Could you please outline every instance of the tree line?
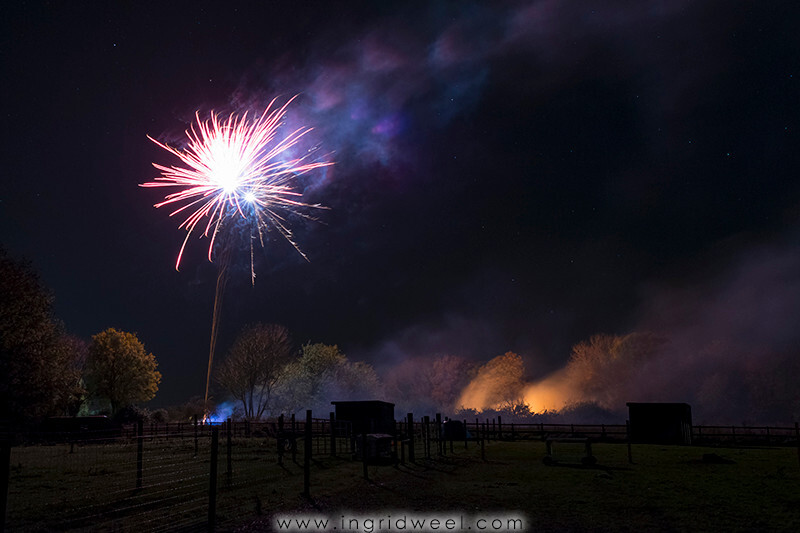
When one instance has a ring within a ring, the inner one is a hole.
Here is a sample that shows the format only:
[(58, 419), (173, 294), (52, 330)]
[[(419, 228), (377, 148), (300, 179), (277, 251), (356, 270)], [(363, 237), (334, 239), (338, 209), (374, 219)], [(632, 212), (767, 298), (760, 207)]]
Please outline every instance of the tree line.
[[(636, 332), (620, 335), (599, 334), (574, 345), (563, 368), (531, 382), (521, 356), (511, 351), (482, 363), (456, 355), (406, 356), (379, 376), (370, 364), (352, 361), (335, 345), (308, 342), (297, 348), (285, 327), (273, 324), (254, 324), (244, 328), (214, 372), (216, 404), (234, 401), (237, 417), (254, 419), (311, 408), (326, 413), (332, 400), (379, 399), (395, 402), (397, 411), (460, 413), (496, 411), (507, 419), (540, 416), (544, 412), (570, 413), (579, 419), (576, 408), (594, 420), (621, 415), (627, 401), (686, 401), (699, 406), (710, 419), (726, 420), (735, 415), (753, 421), (797, 419), (800, 401), (797, 377), (800, 363), (795, 346), (777, 351), (766, 346), (758, 351), (720, 337), (694, 353), (667, 333)], [(0, 247), (0, 420), (23, 421), (51, 416), (103, 412), (114, 415), (131, 405), (154, 398), (161, 378), (155, 356), (147, 351), (136, 334), (109, 328), (97, 334), (88, 342), (68, 333), (52, 312), (53, 298), (29, 263), (14, 260)], [(180, 418), (203, 413), (207, 407), (201, 397), (171, 411)]]
[(307, 342), (299, 350), (295, 350), (288, 330), (283, 326), (272, 324), (254, 324), (243, 329), (215, 373), (217, 383), (224, 398), (232, 398), (236, 403), (236, 411), (240, 418), (257, 419), (276, 413), (293, 412), (308, 408), (330, 409), (330, 399), (370, 398), (380, 394), (379, 378), (371, 364), (350, 361), (337, 346)]
[(29, 263), (11, 258), (5, 250), (0, 247), (0, 420), (18, 423), (59, 415), (76, 415), (90, 407), (113, 415), (129, 404), (147, 401), (155, 397), (161, 378), (155, 356), (147, 351), (135, 334), (109, 328), (93, 336), (90, 343), (67, 332), (63, 324), (53, 316), (53, 296), (43, 285), (38, 275)]

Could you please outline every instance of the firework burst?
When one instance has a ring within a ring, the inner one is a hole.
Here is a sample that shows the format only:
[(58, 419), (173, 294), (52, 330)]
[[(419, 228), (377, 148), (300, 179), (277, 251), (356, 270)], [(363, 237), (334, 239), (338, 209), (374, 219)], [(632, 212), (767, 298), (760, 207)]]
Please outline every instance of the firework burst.
[[(265, 230), (275, 229), (306, 259), (293, 237), (286, 217), (291, 214), (311, 218), (301, 211), (305, 208), (323, 208), (318, 204), (308, 204), (301, 201), (302, 193), (296, 191), (294, 185), (296, 176), (334, 163), (310, 160), (313, 150), (300, 157), (288, 157), (291, 150), (312, 128), (302, 126), (281, 139), (276, 139), (288, 106), (294, 97), (278, 108), (272, 100), (261, 115), (250, 118), (247, 113), (240, 116), (232, 114), (225, 120), (212, 111), (208, 120), (202, 120), (196, 112), (196, 121), (186, 132), (188, 143), (182, 151), (148, 137), (154, 143), (180, 159), (184, 166), (166, 166), (152, 163), (162, 174), (151, 182), (143, 183), (141, 187), (171, 187), (177, 189), (154, 207), (170, 206), (177, 207), (169, 216), (185, 216), (178, 227), (188, 232), (177, 256), (176, 269), (179, 268), (187, 242), (193, 233), (210, 239), (208, 257), (211, 261), (215, 238), (223, 227), (239, 218), (251, 228), (252, 238), (258, 237), (263, 247)], [(252, 268), (252, 247), (251, 243), (251, 272)]]

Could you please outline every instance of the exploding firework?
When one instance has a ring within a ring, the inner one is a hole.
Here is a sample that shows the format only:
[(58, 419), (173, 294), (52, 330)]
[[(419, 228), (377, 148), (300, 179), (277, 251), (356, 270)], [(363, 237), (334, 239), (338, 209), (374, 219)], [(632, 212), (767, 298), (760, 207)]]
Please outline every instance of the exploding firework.
[[(208, 259), (212, 260), (216, 238), (223, 227), (230, 226), (232, 230), (238, 229), (237, 220), (244, 221), (250, 232), (250, 248), (251, 278), (254, 284), (253, 241), (257, 237), (263, 247), (265, 230), (275, 229), (306, 259), (305, 255), (293, 239), (287, 216), (293, 214), (309, 218), (303, 208), (322, 208), (319, 204), (308, 204), (301, 201), (301, 195), (294, 187), (296, 177), (309, 171), (332, 164), (332, 162), (310, 160), (313, 150), (298, 158), (290, 155), (301, 138), (312, 130), (308, 127), (297, 128), (279, 141), (276, 137), (292, 98), (280, 107), (274, 107), (274, 99), (259, 117), (250, 118), (247, 113), (240, 116), (233, 114), (223, 121), (213, 111), (205, 122), (196, 112), (196, 122), (186, 132), (188, 143), (182, 151), (148, 137), (152, 141), (181, 160), (184, 166), (167, 166), (152, 164), (163, 174), (141, 187), (172, 187), (177, 189), (154, 207), (171, 206), (177, 207), (169, 216), (186, 216), (178, 226), (187, 232), (177, 257), (175, 269), (179, 269), (187, 242), (193, 233), (209, 238)], [(209, 386), (231, 249), (228, 243), (220, 247), (205, 392), (205, 421), (208, 417)]]
[(182, 151), (149, 137), (151, 141), (180, 159), (184, 166), (168, 166), (152, 163), (163, 174), (141, 187), (169, 187), (177, 189), (154, 207), (170, 206), (177, 207), (169, 216), (186, 216), (178, 226), (187, 232), (177, 257), (175, 269), (179, 268), (187, 242), (193, 233), (209, 238), (208, 257), (211, 261), (215, 239), (224, 225), (231, 223), (238, 217), (246, 223), (264, 246), (264, 231), (275, 229), (305, 258), (304, 254), (292, 237), (292, 232), (287, 222), (287, 215), (295, 214), (308, 218), (303, 208), (322, 208), (320, 204), (308, 204), (301, 201), (302, 194), (293, 188), (296, 177), (309, 171), (334, 164), (328, 161), (311, 161), (312, 149), (300, 157), (288, 157), (291, 150), (312, 128), (302, 126), (278, 141), (276, 136), (292, 98), (280, 107), (274, 107), (274, 99), (260, 116), (253, 117), (231, 114), (226, 120), (212, 112), (209, 119), (203, 121), (196, 112), (196, 122), (186, 132), (188, 143)]

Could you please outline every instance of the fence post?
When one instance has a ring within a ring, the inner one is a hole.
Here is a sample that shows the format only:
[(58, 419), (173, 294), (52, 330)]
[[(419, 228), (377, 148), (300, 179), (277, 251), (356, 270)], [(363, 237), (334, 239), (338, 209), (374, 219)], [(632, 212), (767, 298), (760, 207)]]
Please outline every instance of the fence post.
[(435, 416), (433, 419), (427, 415), (423, 417), (423, 422), (422, 426), (425, 452), (425, 458), (430, 458), (432, 454), (432, 450), (433, 442), (437, 442), (440, 437), (440, 428), (437, 428)]
[[(485, 430), (481, 432), (479, 426), (478, 428), (478, 433), (480, 442), (481, 452), (481, 460), (485, 460), (485, 444), (484, 440), (485, 436)], [(476, 421), (476, 426), (478, 426), (477, 422)], [(485, 429), (485, 425), (484, 428)]]
[(227, 442), (227, 461), (226, 480), (228, 485), (230, 485), (232, 480), (232, 421), (229, 417), (226, 424)]
[(439, 456), (443, 455), (444, 449), (443, 451), (442, 431), (443, 433), (441, 413), (436, 413), (435, 424), (436, 437), (437, 447), (437, 453)]
[(218, 459), (219, 426), (213, 426), (212, 431), (209, 480), (208, 509), (208, 513), (207, 530), (211, 533), (213, 533), (215, 527), (216, 511), (217, 481)]
[(404, 441), (407, 439), (403, 439), (403, 424), (402, 419), (399, 423), (400, 427), (399, 428), (399, 432), (400, 460), (401, 464), (405, 464), (405, 446)]
[(335, 413), (331, 411), (329, 416), (330, 424), (330, 452), (331, 456), (336, 456), (336, 445), (335, 422)]
[(498, 440), (503, 440), (502, 429), (502, 418), (499, 414), (497, 418), (498, 424)]
[(291, 432), (292, 436), (291, 443), (291, 447), (292, 461), (297, 464), (297, 437), (295, 413), (292, 413), (291, 418)]
[(137, 423), (137, 471), (136, 488), (137, 490), (142, 488), (143, 474), (143, 439), (144, 441), (143, 432), (143, 421), (139, 420)]
[(630, 464), (634, 464), (632, 457), (631, 434), (630, 428), (630, 424), (629, 420), (626, 420), (626, 437), (627, 443), (628, 461)]
[[(306, 421), (304, 429), (304, 489), (303, 494), (306, 498), (310, 498), (310, 467), (312, 452), (312, 410), (306, 410)], [(294, 424), (294, 414), (292, 420)]]
[(468, 434), (467, 423), (466, 419), (463, 420), (464, 434), (464, 445), (465, 451), (468, 447)]
[(795, 432), (797, 443), (797, 447), (798, 461), (800, 465), (800, 424), (797, 422), (795, 422)]
[(368, 461), (367, 438), (367, 434), (365, 429), (361, 435), (361, 449), (363, 469), (363, 476), (365, 480), (369, 480), (368, 473)]
[(194, 414), (194, 447), (195, 451), (194, 452), (194, 456), (197, 457), (198, 453), (198, 416)]
[(431, 441), (430, 422), (430, 417), (426, 415), (422, 417), (422, 429), (423, 445), (424, 455), (426, 459), (430, 457), (430, 445)]
[(0, 532), (5, 531), (5, 524), (7, 508), (7, 502), (10, 478), (10, 461), (11, 441), (4, 440), (0, 442)]
[(445, 429), (443, 423), (440, 423), (437, 429), (438, 433), (438, 437), (440, 444), (440, 452), (443, 456), (447, 454), (447, 440), (445, 436)]
[(278, 432), (277, 436), (278, 460), (278, 464), (281, 465), (283, 464), (283, 457), (285, 445), (284, 430), (284, 416), (282, 413), (278, 418)]
[(393, 444), (392, 451), (392, 458), (394, 467), (397, 468), (399, 464), (398, 446), (399, 442), (397, 424), (396, 420), (393, 420), (392, 431)]
[(409, 462), (415, 463), (415, 452), (413, 416), (413, 413), (408, 413), (407, 416), (408, 438), (409, 447), (408, 456)]

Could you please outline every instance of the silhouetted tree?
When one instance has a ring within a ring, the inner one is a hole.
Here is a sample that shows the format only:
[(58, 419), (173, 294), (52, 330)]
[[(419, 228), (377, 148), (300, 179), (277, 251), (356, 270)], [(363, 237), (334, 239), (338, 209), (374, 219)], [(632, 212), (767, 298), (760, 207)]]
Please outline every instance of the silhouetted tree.
[[(198, 395), (190, 397), (186, 402), (167, 407), (169, 421), (170, 420), (181, 422), (189, 422), (193, 421), (195, 415), (199, 416), (202, 419), (206, 407), (203, 395)], [(208, 406), (213, 410), (214, 405)]]
[(284, 370), (291, 357), (292, 345), (288, 330), (282, 326), (271, 324), (257, 324), (243, 329), (231, 348), (226, 358), (217, 370), (217, 381), (228, 394), (242, 404), (244, 417), (251, 419), (260, 419), (270, 407), (275, 387), (285, 375)]
[(81, 361), (84, 354), (80, 341), (65, 334), (63, 326), (52, 317), (52, 296), (42, 285), (38, 276), (29, 263), (16, 261), (10, 258), (4, 249), (0, 248), (0, 417), (17, 420), (72, 412), (80, 402), (84, 391), (80, 381)]
[(86, 399), (87, 393), (84, 380), (84, 375), (88, 351), (88, 343), (80, 338), (72, 335), (62, 334), (55, 350), (56, 366), (62, 370), (56, 377), (57, 382), (54, 390), (55, 394), (54, 399), (60, 413), (67, 416), (76, 416), (80, 410)]
[(475, 375), (476, 371), (475, 365), (461, 357), (453, 355), (445, 355), (434, 357), (426, 357), (422, 356), (406, 358), (385, 375), (384, 380), (389, 398), (404, 410), (408, 411), (452, 413), (463, 390)]
[(86, 382), (89, 392), (96, 397), (110, 401), (112, 414), (116, 414), (121, 408), (131, 403), (148, 401), (154, 397), (161, 379), (161, 374), (156, 370), (158, 365), (153, 354), (147, 352), (135, 334), (109, 328), (104, 331), (94, 335), (88, 353), (86, 369)]
[(432, 360), (430, 374), (430, 382), (431, 388), (429, 392), (431, 398), (440, 410), (449, 410), (455, 408), (460, 395), (464, 388), (477, 373), (476, 365), (459, 356), (451, 355), (438, 356)]

